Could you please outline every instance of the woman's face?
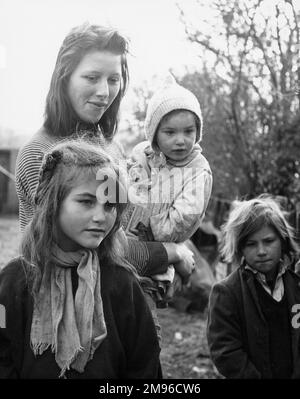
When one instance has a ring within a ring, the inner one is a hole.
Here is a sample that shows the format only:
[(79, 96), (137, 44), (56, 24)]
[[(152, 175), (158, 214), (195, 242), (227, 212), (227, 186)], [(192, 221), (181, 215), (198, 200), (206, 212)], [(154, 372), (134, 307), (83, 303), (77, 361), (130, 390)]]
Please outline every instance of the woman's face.
[(79, 119), (88, 123), (97, 123), (112, 103), (118, 94), (121, 87), (122, 74), (121, 73), (121, 55), (117, 55), (107, 51), (102, 51), (96, 50), (88, 53), (83, 57), (77, 67), (73, 72), (70, 77), (67, 90), (70, 102)]
[(282, 246), (280, 238), (275, 230), (270, 226), (266, 225), (259, 230), (248, 237), (242, 250), (242, 254), (245, 258), (248, 265), (260, 272), (266, 275), (267, 279), (272, 277), (277, 274), (277, 267), (279, 263), (282, 253)]

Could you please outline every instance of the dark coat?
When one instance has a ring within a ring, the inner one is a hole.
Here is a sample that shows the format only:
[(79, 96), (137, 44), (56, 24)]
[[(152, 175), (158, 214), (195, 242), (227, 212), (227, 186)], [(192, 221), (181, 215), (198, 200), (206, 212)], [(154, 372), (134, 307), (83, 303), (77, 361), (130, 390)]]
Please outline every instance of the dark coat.
[[(240, 267), (224, 280), (214, 285), (210, 296), (207, 335), (212, 360), (221, 374), (227, 378), (272, 378), (271, 367), (269, 357), (269, 333), (267, 324), (258, 301), (253, 272)], [(283, 276), (290, 317), (290, 321), (296, 315), (292, 311), (292, 306), (300, 303), (300, 277), (291, 270), (287, 270)], [(290, 325), (293, 359), (293, 367), (292, 378), (300, 378), (300, 327), (292, 328), (292, 321)]]
[[(135, 277), (130, 272), (119, 266), (101, 264), (101, 292), (108, 335), (95, 352), (93, 359), (88, 362), (82, 374), (72, 369), (66, 373), (67, 378), (101, 379), (122, 378), (161, 378), (161, 370), (159, 358), (160, 350), (154, 323), (143, 293)], [(0, 378), (13, 378), (56, 379), (60, 375), (60, 370), (50, 349), (35, 357), (30, 346), (30, 335), (33, 307), (33, 300), (27, 288), (25, 275), (21, 260), (17, 258), (9, 263), (0, 273), (0, 304), (4, 305), (6, 312), (6, 328), (0, 328)]]

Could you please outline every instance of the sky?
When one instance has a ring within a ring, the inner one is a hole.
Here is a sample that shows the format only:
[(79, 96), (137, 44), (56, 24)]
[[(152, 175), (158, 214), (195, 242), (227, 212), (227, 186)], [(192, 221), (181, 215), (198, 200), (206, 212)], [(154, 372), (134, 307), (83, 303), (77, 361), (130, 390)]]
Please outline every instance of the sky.
[[(0, 0), (0, 127), (10, 128), (22, 135), (32, 135), (42, 125), (45, 101), (58, 51), (64, 38), (71, 28), (84, 22), (116, 26), (121, 31), (129, 37), (131, 42), (129, 62), (130, 72), (130, 88), (124, 102), (125, 113), (129, 110), (133, 96), (132, 87), (140, 85), (149, 80), (155, 75), (163, 76), (171, 68), (179, 71), (183, 69), (185, 65), (197, 65), (199, 59), (191, 46), (187, 43), (183, 27), (179, 20), (179, 12), (176, 6), (176, 0)], [(185, 0), (184, 7), (191, 7), (195, 2), (191, 0)]]

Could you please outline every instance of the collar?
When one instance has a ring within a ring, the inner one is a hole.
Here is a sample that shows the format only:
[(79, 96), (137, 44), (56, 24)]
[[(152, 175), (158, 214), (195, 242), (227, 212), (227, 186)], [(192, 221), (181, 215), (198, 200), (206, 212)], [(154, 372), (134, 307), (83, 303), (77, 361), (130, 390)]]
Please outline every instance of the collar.
[(202, 148), (199, 144), (195, 144), (190, 154), (184, 159), (179, 161), (173, 160), (168, 159), (161, 151), (154, 151), (150, 145), (145, 148), (144, 151), (149, 163), (150, 167), (153, 168), (157, 168), (159, 169), (166, 166), (168, 164), (169, 164), (175, 167), (183, 167), (189, 164), (198, 154), (202, 152)]
[(284, 292), (283, 275), (285, 274), (287, 270), (290, 265), (290, 261), (288, 257), (284, 256), (283, 260), (280, 261), (278, 274), (277, 274), (275, 283), (274, 288), (272, 292), (267, 282), (265, 275), (261, 273), (247, 264), (245, 264), (244, 268), (252, 273), (257, 280), (262, 286), (265, 290), (267, 292), (278, 302), (283, 298)]
[[(245, 270), (249, 270), (251, 272), (255, 275), (255, 277), (260, 279), (266, 283), (266, 279), (265, 274), (262, 273), (253, 268), (247, 264), (245, 266)], [(281, 261), (279, 265), (279, 270), (276, 279), (280, 278), (286, 271), (289, 265), (289, 264), (284, 263), (284, 261)]]

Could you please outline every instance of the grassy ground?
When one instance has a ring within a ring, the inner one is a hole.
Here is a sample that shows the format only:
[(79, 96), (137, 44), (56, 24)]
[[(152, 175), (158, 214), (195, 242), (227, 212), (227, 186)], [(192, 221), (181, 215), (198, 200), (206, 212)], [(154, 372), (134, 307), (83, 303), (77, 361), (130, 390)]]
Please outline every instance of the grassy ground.
[[(198, 313), (192, 314), (182, 313), (170, 308), (157, 310), (162, 328), (162, 333), (163, 337), (161, 359), (164, 377), (168, 379), (176, 378), (183, 379), (215, 379), (219, 377), (210, 360), (207, 346), (206, 335), (206, 314)], [(0, 217), (0, 269), (11, 259), (18, 254), (18, 248), (20, 237), (18, 221), (16, 217)]]

